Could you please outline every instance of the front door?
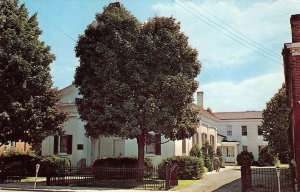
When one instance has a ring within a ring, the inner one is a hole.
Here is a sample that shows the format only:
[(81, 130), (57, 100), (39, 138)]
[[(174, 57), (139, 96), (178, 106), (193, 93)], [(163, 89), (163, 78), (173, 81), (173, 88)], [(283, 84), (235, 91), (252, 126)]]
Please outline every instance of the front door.
[(224, 146), (223, 149), (223, 153), (225, 158), (225, 162), (233, 162), (234, 164), (235, 160), (235, 153), (234, 146)]

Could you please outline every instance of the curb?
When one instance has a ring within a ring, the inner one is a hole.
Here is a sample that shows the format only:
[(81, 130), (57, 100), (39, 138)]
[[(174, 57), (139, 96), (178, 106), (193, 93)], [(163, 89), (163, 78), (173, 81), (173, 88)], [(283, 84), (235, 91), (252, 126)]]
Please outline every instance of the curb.
[(0, 187), (0, 191), (3, 190), (19, 191), (38, 191), (53, 192), (59, 192), (57, 191), (62, 192), (72, 192), (75, 190), (63, 190), (47, 189), (39, 188), (35, 189), (29, 188), (12, 188)]

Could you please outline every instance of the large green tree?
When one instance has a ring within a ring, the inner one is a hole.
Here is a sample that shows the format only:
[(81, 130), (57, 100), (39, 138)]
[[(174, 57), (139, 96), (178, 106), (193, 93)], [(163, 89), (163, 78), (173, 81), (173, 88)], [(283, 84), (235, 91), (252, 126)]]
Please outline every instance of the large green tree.
[(268, 142), (269, 147), (276, 153), (280, 155), (280, 156), (284, 158), (289, 156), (291, 152), (291, 148), (292, 134), (290, 127), (290, 111), (287, 106), (287, 101), (286, 88), (284, 84), (279, 90), (271, 99), (267, 104), (266, 107), (263, 111), (263, 120), (262, 127), (264, 139)]
[(76, 69), (75, 84), (83, 98), (78, 98), (76, 102), (81, 117), (86, 123), (85, 128), (89, 136), (96, 138), (101, 135), (106, 136), (116, 136), (128, 139), (137, 138), (139, 167), (143, 167), (144, 155), (144, 147), (146, 142), (151, 141), (153, 133), (162, 135), (171, 140), (181, 139), (190, 137), (194, 134), (199, 121), (198, 112), (193, 105), (193, 93), (197, 87), (197, 83), (194, 79), (200, 71), (200, 64), (197, 58), (197, 51), (189, 46), (187, 38), (180, 30), (180, 24), (174, 18), (162, 17), (155, 17), (142, 24), (119, 3), (114, 3), (106, 7), (102, 13), (96, 15), (96, 20), (87, 27), (85, 34), (80, 36), (76, 49), (76, 53), (80, 60), (80, 66)]
[(65, 114), (59, 110), (57, 104), (58, 98), (58, 91), (52, 88), (52, 84), (49, 65), (55, 59), (54, 55), (50, 53), (50, 47), (45, 45), (39, 38), (41, 31), (38, 26), (37, 17), (36, 13), (30, 17), (24, 3), (20, 7), (17, 0), (5, 0), (0, 2), (0, 98), (0, 146), (10, 141), (23, 141), (32, 144), (41, 143), (44, 138), (50, 135), (61, 132), (61, 125), (65, 119)]

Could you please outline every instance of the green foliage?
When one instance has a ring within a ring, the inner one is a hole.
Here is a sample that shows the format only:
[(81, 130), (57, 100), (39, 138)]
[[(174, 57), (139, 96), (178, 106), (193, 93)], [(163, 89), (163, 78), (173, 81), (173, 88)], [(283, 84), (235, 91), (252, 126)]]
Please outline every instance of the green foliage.
[[(12, 163), (16, 162), (20, 162), (21, 163), (20, 168), (14, 167), (21, 170), (18, 170), (21, 175), (22, 176), (35, 176), (36, 164), (40, 164), (39, 174), (37, 175), (42, 176), (46, 176), (47, 170), (47, 166), (49, 166), (50, 175), (59, 172), (60, 168), (63, 167), (69, 167), (71, 164), (69, 159), (65, 157), (53, 156), (43, 157), (39, 157), (34, 154), (30, 153), (26, 153), (15, 151), (11, 151), (7, 153), (6, 153), (1, 156), (0, 157), (0, 163), (4, 165), (9, 165)], [(13, 170), (7, 170), (10, 171), (15, 171)]]
[[(64, 171), (63, 170), (62, 168), (68, 168), (71, 166), (71, 162), (67, 157), (57, 156), (47, 156), (45, 157), (41, 157), (40, 160), (40, 167), (39, 176), (45, 176), (48, 174), (54, 175)], [(48, 173), (46, 172), (49, 171)]]
[[(116, 158), (112, 157), (107, 157), (109, 158), (104, 158), (96, 159), (93, 164), (93, 166), (98, 167), (96, 166), (105, 167), (137, 167), (138, 165), (138, 159), (135, 157), (120, 157)], [(144, 164), (144, 168), (149, 169), (153, 168), (153, 165), (151, 160), (147, 158), (145, 158)]]
[(175, 164), (179, 165), (178, 166), (178, 173), (179, 179), (187, 180), (188, 179), (200, 179), (203, 174), (205, 170), (204, 171), (204, 166), (203, 159), (189, 156), (173, 156), (175, 157), (171, 157), (164, 160), (159, 164), (159, 168), (161, 169), (167, 165), (165, 164), (169, 164), (171, 167)]
[(252, 165), (253, 161), (254, 161), (254, 157), (252, 153), (253, 152), (243, 151), (237, 155), (237, 162), (239, 166), (244, 165), (250, 165), (248, 166)]
[(203, 156), (204, 156), (204, 166), (209, 170), (207, 171), (212, 171), (214, 170), (213, 159), (214, 158), (215, 154), (213, 146), (208, 143), (209, 142), (204, 142), (202, 148), (201, 148)]
[(214, 170), (214, 168), (213, 159), (212, 159), (208, 157), (204, 157), (204, 165), (208, 170), (210, 172)]
[(61, 131), (61, 125), (65, 119), (65, 114), (58, 109), (58, 103), (59, 98), (57, 89), (52, 89), (52, 84), (50, 70), (50, 64), (55, 59), (54, 55), (50, 53), (50, 47), (45, 45), (45, 43), (41, 41), (39, 37), (42, 31), (38, 28), (37, 13), (30, 16), (24, 4), (19, 6), (17, 0), (1, 1), (0, 14), (0, 94), (0, 146), (9, 141), (24, 141), (28, 143), (41, 143), (47, 136), (60, 133)]
[(259, 153), (259, 155), (258, 162), (259, 166), (275, 166), (276, 162), (276, 155), (274, 155), (274, 151), (271, 150), (270, 147), (266, 146), (267, 147), (262, 148)]
[(217, 147), (216, 155), (219, 159), (221, 164), (220, 166), (221, 168), (225, 168), (225, 163), (222, 156), (222, 149), (219, 147)]
[(214, 158), (215, 154), (213, 146), (208, 143), (209, 142), (204, 142), (202, 148), (201, 147), (202, 153), (203, 155), (212, 159)]
[(292, 156), (292, 131), (290, 128), (290, 111), (287, 106), (288, 100), (287, 102), (286, 88), (284, 84), (283, 84), (281, 89), (275, 94), (267, 104), (266, 109), (263, 110), (263, 120), (262, 127), (264, 139), (268, 141), (268, 144), (271, 150), (278, 154), (280, 158), (283, 162), (288, 160), (286, 160), (288, 156)]
[(197, 88), (196, 78), (200, 70), (200, 64), (197, 58), (197, 51), (188, 45), (187, 37), (180, 30), (180, 24), (174, 18), (164, 17), (155, 17), (142, 24), (119, 3), (107, 6), (102, 13), (96, 15), (96, 20), (92, 22), (80, 37), (76, 46), (76, 56), (80, 59), (80, 64), (76, 70), (74, 83), (83, 97), (76, 100), (80, 118), (86, 122), (85, 127), (88, 136), (96, 138), (100, 135), (107, 136), (117, 136), (122, 138), (137, 139), (139, 154), (139, 166), (143, 166), (142, 161), (144, 155), (144, 146), (152, 132), (173, 140), (178, 139), (189, 138), (194, 134), (199, 122), (199, 113), (193, 104), (193, 94)]
[(200, 148), (197, 144), (194, 144), (191, 149), (190, 154), (190, 156), (201, 158), (202, 156), (202, 152)]
[[(34, 176), (35, 174), (35, 167), (38, 162), (39, 164), (39, 160), (38, 157), (33, 154), (16, 151), (9, 151), (9, 152), (4, 154), (0, 156), (0, 164), (6, 166), (4, 165), (9, 165), (15, 162), (19, 162), (21, 164), (20, 167), (15, 167), (12, 169), (7, 170), (9, 174), (10, 171), (18, 171), (18, 173), (22, 176)], [(19, 169), (17, 170), (14, 169)]]

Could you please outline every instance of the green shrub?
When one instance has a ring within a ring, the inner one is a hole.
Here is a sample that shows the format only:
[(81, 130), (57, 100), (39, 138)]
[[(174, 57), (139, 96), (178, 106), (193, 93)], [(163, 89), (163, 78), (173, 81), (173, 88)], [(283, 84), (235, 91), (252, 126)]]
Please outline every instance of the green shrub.
[(160, 170), (164, 169), (167, 164), (169, 164), (170, 166), (174, 166), (172, 165), (177, 164), (178, 166), (178, 173), (179, 179), (185, 180), (190, 179), (199, 179), (203, 174), (205, 170), (204, 171), (204, 166), (203, 159), (189, 156), (173, 156), (175, 157), (171, 157), (164, 160), (159, 164), (159, 168)]
[(212, 159), (208, 157), (204, 157), (204, 165), (208, 170), (210, 172), (214, 170), (214, 166), (213, 161)]
[(216, 156), (219, 158), (221, 164), (220, 165), (221, 168), (225, 168), (225, 164), (222, 156), (222, 151), (220, 147), (218, 147), (216, 152)]
[(21, 152), (19, 151), (10, 151), (0, 156), (0, 163), (4, 165), (10, 165), (11, 163), (18, 162), (20, 163), (19, 167), (13, 167), (16, 169), (11, 169), (7, 170), (7, 174), (17, 174), (23, 177), (28, 176), (34, 176), (35, 174), (35, 167), (39, 160), (34, 154)]
[(213, 146), (211, 145), (206, 141), (203, 145), (201, 149), (202, 153), (204, 157), (204, 166), (209, 170), (207, 171), (212, 171), (214, 170), (213, 161), (215, 154)]
[(276, 162), (276, 157), (272, 151), (267, 145), (266, 147), (262, 148), (259, 153), (259, 155), (258, 162), (259, 166), (275, 166)]
[(197, 144), (194, 144), (192, 148), (191, 147), (190, 156), (201, 158), (202, 156), (202, 152), (200, 148)]
[(254, 157), (252, 153), (247, 151), (243, 151), (237, 155), (237, 162), (239, 166), (245, 165), (249, 165), (249, 166), (253, 163)]
[(215, 155), (214, 149), (212, 145), (211, 145), (206, 141), (203, 145), (201, 149), (203, 156), (208, 157), (211, 159), (213, 159)]
[[(40, 157), (40, 165), (39, 176), (46, 176), (47, 174), (56, 175), (65, 173), (63, 169), (67, 169), (70, 168), (71, 164), (70, 160), (66, 157), (58, 156), (46, 156), (44, 157)], [(47, 172), (48, 170), (48, 173)]]

